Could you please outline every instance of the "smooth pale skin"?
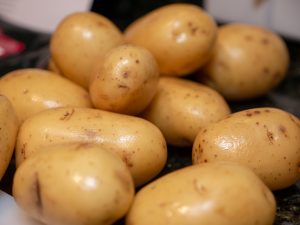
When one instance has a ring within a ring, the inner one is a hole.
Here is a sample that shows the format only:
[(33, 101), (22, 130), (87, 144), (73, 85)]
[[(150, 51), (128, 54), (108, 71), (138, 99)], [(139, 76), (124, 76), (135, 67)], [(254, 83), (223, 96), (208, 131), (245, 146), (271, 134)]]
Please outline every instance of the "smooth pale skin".
[(95, 64), (97, 64), (92, 76), (89, 91), (93, 104), (96, 108), (119, 113), (132, 115), (136, 115), (145, 109), (155, 94), (157, 89), (159, 77), (159, 69), (156, 61), (150, 52), (146, 49), (142, 47), (127, 44), (116, 47), (112, 49), (102, 58)]
[(291, 114), (280, 109), (272, 108), (255, 108), (238, 112), (233, 114), (229, 117), (214, 124), (209, 125), (198, 134), (194, 142), (192, 158), (194, 164), (219, 161), (232, 161), (241, 163), (251, 168), (266, 184), (272, 190), (276, 190), (285, 188), (297, 182), (300, 178), (300, 120)]
[(158, 179), (144, 187), (137, 193), (130, 210), (126, 218), (126, 225), (167, 225), (232, 225), (272, 225), (275, 218), (276, 204), (273, 194), (261, 180), (248, 168), (238, 164), (228, 163), (212, 163), (190, 166), (170, 173)]
[(200, 68), (208, 59), (215, 43), (217, 31), (217, 27), (213, 18), (198, 6), (191, 4), (178, 3), (176, 4), (171, 4), (158, 8), (136, 20), (126, 28), (124, 35), (126, 42), (133, 43), (145, 47), (154, 55), (159, 65), (160, 73), (164, 75), (175, 76), (184, 76)]
[(144, 112), (142, 116), (156, 125), (160, 128), (166, 139), (167, 143), (176, 146), (192, 146), (195, 138), (199, 131), (205, 126), (224, 118), (230, 114), (230, 108), (222, 96), (211, 88), (196, 82), (186, 80), (181, 78), (161, 77), (159, 83), (158, 91), (154, 98)]
[(16, 171), (13, 182), (13, 195), (18, 205), (29, 215), (49, 225), (109, 225), (125, 215), (129, 208), (134, 196), (134, 184), (130, 173), (128, 169), (121, 159), (111, 152), (105, 150), (98, 146), (84, 143), (70, 144), (47, 147), (24, 162)]
[(132, 174), (136, 186), (143, 184), (156, 176), (162, 169), (166, 163), (167, 155), (167, 149), (165, 140), (159, 129), (151, 123), (141, 118), (94, 109), (65, 107), (66, 108), (49, 109), (33, 116), (24, 122), (20, 128), (18, 135), (15, 154), (17, 167), (26, 159), (37, 152), (42, 151), (45, 146), (61, 143), (78, 142), (94, 143), (119, 155), (128, 166)]
[(92, 12), (76, 12), (67, 16), (61, 21), (52, 35), (50, 42), (50, 53), (55, 63), (62, 72), (62, 74), (71, 80), (87, 89), (88, 89), (90, 76), (95, 59), (102, 56), (111, 48), (123, 43), (123, 37), (121, 31), (107, 18), (99, 14)]
[(228, 100), (242, 100), (255, 98), (263, 95), (278, 85), (285, 78), (289, 63), (289, 56), (287, 46), (280, 36), (273, 32), (253, 25), (241, 24), (228, 24), (220, 27), (218, 33), (218, 37), (213, 55), (208, 63), (198, 75), (198, 78), (204, 83), (216, 89)]
[(10, 162), (12, 157), (15, 145), (17, 136), (17, 133), (19, 125), (17, 117), (12, 105), (8, 99), (4, 96), (0, 95), (0, 181), (1, 179), (5, 173)]
[(45, 109), (68, 106), (85, 107), (92, 107), (92, 105), (88, 92), (80, 86), (63, 77), (56, 75), (50, 71), (34, 68), (28, 69), (21, 69), (10, 72), (1, 77), (0, 82), (0, 94), (5, 95), (11, 102), (17, 114), (19, 121), (22, 122), (32, 115)]

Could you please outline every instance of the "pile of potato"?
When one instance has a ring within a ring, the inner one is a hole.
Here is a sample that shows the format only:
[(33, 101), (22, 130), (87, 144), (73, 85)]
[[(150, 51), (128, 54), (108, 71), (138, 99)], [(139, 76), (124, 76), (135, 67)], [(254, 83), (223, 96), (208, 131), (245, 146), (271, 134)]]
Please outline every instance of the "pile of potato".
[[(230, 225), (270, 225), (274, 222), (276, 211), (276, 202), (272, 191), (287, 188), (300, 180), (300, 119), (282, 109), (266, 107), (250, 109), (232, 113), (227, 101), (240, 101), (261, 96), (273, 89), (284, 79), (289, 63), (289, 55), (284, 41), (272, 31), (246, 24), (228, 24), (218, 27), (213, 18), (199, 7), (191, 4), (170, 4), (148, 13), (131, 24), (122, 32), (107, 17), (91, 12), (79, 12), (65, 17), (51, 37), (49, 70), (33, 68), (15, 70), (0, 78), (0, 136), (2, 146), (0, 156), (0, 174), (2, 178), (15, 149), (16, 171), (13, 184), (13, 196), (20, 207), (32, 217), (50, 225), (110, 225), (125, 216), (126, 225), (180, 225), (207, 224)], [(169, 146), (184, 147), (190, 151), (193, 164), (158, 178), (159, 174), (166, 165)]]

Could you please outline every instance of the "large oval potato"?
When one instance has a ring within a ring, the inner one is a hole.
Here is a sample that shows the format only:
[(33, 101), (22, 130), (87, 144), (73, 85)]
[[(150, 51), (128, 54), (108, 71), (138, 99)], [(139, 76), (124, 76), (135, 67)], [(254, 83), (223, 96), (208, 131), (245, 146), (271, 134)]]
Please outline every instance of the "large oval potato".
[(280, 109), (272, 108), (256, 108), (238, 112), (231, 115), (231, 116), (216, 123), (209, 125), (198, 134), (194, 142), (192, 159), (194, 164), (218, 161), (232, 161), (240, 163), (250, 167), (268, 186), (271, 190), (283, 189), (297, 182), (300, 178), (300, 120), (291, 114)]
[(95, 107), (101, 109), (121, 113), (123, 114), (136, 115), (146, 108), (156, 92), (159, 78), (159, 72), (157, 64), (151, 53), (145, 48), (134, 45), (121, 45), (112, 49), (100, 59), (95, 68), (92, 76), (89, 91), (92, 101)]
[(199, 7), (195, 5), (189, 4), (178, 3), (176, 4), (170, 4), (159, 8), (139, 18), (126, 28), (124, 35), (126, 42), (133, 43), (145, 47), (153, 54), (157, 61), (160, 69), (160, 73), (164, 75), (177, 76), (184, 76), (200, 68), (207, 60), (214, 46), (216, 37), (217, 29), (214, 19)]
[(210, 60), (203, 70), (198, 74), (199, 80), (219, 91), (227, 100), (242, 100), (254, 98), (264, 95), (279, 84), (285, 77), (289, 64), (289, 54), (286, 44), (280, 36), (273, 32), (254, 25), (242, 24), (234, 24), (222, 25), (218, 31), (218, 36), (214, 52)]
[(144, 112), (142, 116), (156, 125), (160, 128), (166, 139), (167, 143), (177, 146), (190, 146), (193, 144), (194, 140), (200, 129), (209, 124), (224, 118), (230, 113), (230, 109), (223, 97), (214, 90), (208, 87), (198, 83), (180, 78), (161, 77), (159, 83), (158, 91), (154, 98)]
[(165, 140), (159, 129), (151, 123), (143, 119), (136, 117), (113, 113), (96, 109), (67, 107), (63, 108), (50, 109), (37, 114), (26, 120), (21, 126), (19, 130), (16, 147), (16, 161), (17, 167), (26, 159), (37, 152), (42, 151), (44, 147), (53, 144), (74, 142), (78, 143), (95, 143), (119, 155), (130, 169), (136, 185), (140, 185), (148, 181), (157, 175), (165, 165), (167, 157), (167, 149)]
[(53, 146), (44, 149), (27, 160), (18, 168), (15, 174), (13, 184), (13, 196), (20, 207), (31, 216), (49, 225), (100, 225), (109, 225), (125, 215), (129, 208), (133, 199), (134, 193), (134, 184), (129, 170), (119, 157), (110, 152), (105, 150), (98, 146), (89, 144), (80, 144), (68, 144)]
[(158, 179), (144, 187), (137, 193), (130, 210), (126, 218), (126, 225), (184, 225), (254, 225), (272, 225), (275, 219), (276, 203), (273, 194), (261, 180), (249, 169), (238, 164), (226, 163), (210, 163), (191, 166), (170, 173)]
[(68, 80), (49, 71), (35, 68), (31, 68), (29, 69), (19, 69), (8, 73), (0, 78), (0, 94), (5, 95), (11, 102), (16, 112), (20, 122), (22, 122), (31, 115), (46, 109), (66, 106), (87, 107), (92, 107), (92, 105), (88, 92), (80, 86)]
[(4, 175), (11, 160), (11, 158), (13, 154), (18, 132), (19, 124), (17, 117), (17, 116), (13, 107), (9, 100), (4, 96), (0, 95), (0, 181), (3, 176)]
[(122, 43), (123, 39), (121, 31), (107, 18), (99, 14), (92, 12), (77, 12), (67, 16), (61, 21), (52, 35), (50, 42), (50, 52), (54, 62), (61, 71), (63, 75), (80, 85), (88, 89), (91, 70), (96, 59), (106, 53), (109, 49)]

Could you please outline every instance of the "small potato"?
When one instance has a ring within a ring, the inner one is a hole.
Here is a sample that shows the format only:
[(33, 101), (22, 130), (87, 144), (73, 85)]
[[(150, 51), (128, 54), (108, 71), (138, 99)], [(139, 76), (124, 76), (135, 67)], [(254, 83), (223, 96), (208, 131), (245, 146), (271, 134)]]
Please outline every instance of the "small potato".
[(5, 173), (10, 162), (12, 157), (15, 145), (17, 136), (17, 133), (19, 125), (17, 117), (12, 105), (8, 99), (4, 96), (0, 95), (0, 181), (1, 179)]
[(276, 203), (273, 194), (259, 178), (248, 168), (238, 164), (228, 163), (212, 163), (190, 166), (168, 174), (158, 179), (144, 187), (137, 193), (130, 210), (126, 218), (126, 225), (193, 225), (272, 225), (275, 219)]
[(153, 54), (157, 61), (162, 75), (177, 76), (184, 76), (200, 68), (207, 60), (213, 48), (216, 39), (217, 27), (213, 18), (198, 6), (190, 4), (176, 3), (178, 4), (170, 4), (154, 10), (151, 12), (138, 19), (126, 28), (124, 35), (127, 42), (143, 46), (149, 50)]
[(132, 178), (128, 169), (124, 163), (116, 155), (97, 146), (89, 144), (66, 144), (46, 148), (23, 163), (16, 171), (13, 182), (13, 195), (17, 203), (26, 213), (48, 225), (109, 225), (125, 215), (133, 199), (134, 193), (134, 187)]
[(279, 109), (273, 108), (256, 108), (238, 112), (231, 115), (231, 116), (216, 123), (209, 125), (198, 134), (194, 142), (192, 158), (194, 164), (219, 161), (232, 161), (241, 163), (251, 168), (266, 184), (270, 189), (274, 190), (286, 188), (295, 183), (300, 179), (300, 123), (299, 119), (289, 113)]
[(218, 33), (218, 38), (213, 55), (208, 63), (198, 75), (199, 79), (206, 84), (214, 88), (222, 94), (227, 100), (242, 100), (254, 98), (264, 95), (279, 84), (285, 77), (289, 64), (289, 59), (288, 50), (286, 45), (282, 38), (273, 32), (253, 25), (241, 24), (228, 24), (220, 27)]
[(21, 69), (10, 72), (0, 78), (0, 94), (5, 95), (11, 102), (16, 112), (20, 122), (22, 122), (30, 116), (45, 109), (67, 106), (86, 107), (92, 107), (91, 101), (88, 92), (80, 86), (72, 82), (49, 71), (35, 68), (31, 68), (29, 69)]
[(146, 108), (156, 92), (159, 78), (159, 72), (157, 64), (151, 53), (146, 49), (142, 47), (131, 45), (121, 45), (110, 50), (104, 57), (100, 59), (93, 73), (89, 91), (93, 103), (96, 108), (121, 113), (123, 114), (136, 115)]
[(142, 116), (156, 125), (160, 128), (166, 139), (167, 143), (177, 146), (192, 146), (194, 140), (200, 129), (209, 124), (224, 118), (230, 113), (230, 109), (223, 97), (214, 90), (201, 84), (191, 81), (185, 80), (181, 78), (162, 77), (160, 78), (158, 91), (153, 100), (144, 112)]
[(166, 162), (167, 156), (167, 149), (165, 140), (159, 129), (151, 123), (141, 118), (114, 113), (95, 109), (66, 107), (46, 110), (33, 116), (25, 121), (20, 127), (18, 135), (15, 153), (17, 167), (26, 159), (37, 152), (41, 151), (47, 146), (55, 144), (75, 142), (76, 143), (94, 143), (119, 155), (130, 169), (136, 185), (140, 185), (154, 178), (163, 168)]
[(123, 43), (123, 37), (121, 31), (107, 18), (99, 14), (92, 12), (76, 12), (67, 16), (61, 21), (52, 35), (50, 42), (50, 53), (55, 63), (62, 72), (62, 74), (71, 80), (87, 89), (89, 85), (91, 70), (96, 59), (106, 53), (111, 48)]

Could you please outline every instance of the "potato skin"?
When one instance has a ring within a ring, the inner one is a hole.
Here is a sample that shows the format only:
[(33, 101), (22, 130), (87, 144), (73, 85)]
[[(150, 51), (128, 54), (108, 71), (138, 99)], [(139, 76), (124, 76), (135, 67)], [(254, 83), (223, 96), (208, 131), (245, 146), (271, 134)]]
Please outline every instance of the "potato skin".
[(280, 36), (273, 32), (257, 26), (245, 24), (238, 24), (234, 23), (221, 26), (218, 31), (218, 38), (212, 56), (207, 64), (198, 75), (199, 79), (206, 84), (214, 88), (222, 94), (226, 99), (236, 101), (255, 98), (263, 95), (278, 85), (284, 79), (289, 65), (289, 54), (286, 44)]
[(4, 175), (11, 160), (13, 153), (16, 141), (19, 124), (17, 117), (17, 116), (12, 105), (8, 99), (4, 96), (0, 95), (0, 181), (3, 176)]
[(276, 190), (285, 188), (297, 182), (300, 178), (300, 172), (299, 168), (300, 158), (300, 123), (299, 119), (289, 113), (277, 108), (253, 108), (255, 109), (244, 110), (233, 114), (229, 117), (214, 124), (209, 125), (197, 135), (193, 147), (193, 152), (192, 156), (194, 164), (219, 161), (232, 161), (241, 163), (251, 168), (267, 185), (272, 190)]
[(55, 63), (62, 72), (62, 74), (71, 80), (87, 89), (88, 89), (91, 70), (94, 64), (94, 60), (106, 53), (109, 49), (122, 43), (123, 43), (123, 37), (121, 31), (107, 18), (99, 14), (92, 12), (76, 12), (65, 17), (60, 23), (52, 35), (50, 42), (50, 53)]
[(31, 216), (47, 224), (66, 225), (75, 225), (79, 224), (92, 225), (99, 225), (97, 224), (109, 225), (125, 215), (133, 199), (134, 193), (134, 184), (130, 173), (128, 169), (121, 159), (111, 152), (105, 150), (98, 146), (89, 144), (69, 144), (47, 147), (24, 162), (17, 170), (14, 177), (13, 186), (13, 196), (20, 207)]
[(184, 76), (194, 71), (202, 66), (206, 62), (215, 43), (216, 38), (217, 28), (214, 19), (199, 7), (192, 4), (176, 3), (178, 4), (171, 4), (158, 8), (147, 14), (141, 17), (127, 27), (124, 33), (125, 41), (145, 47), (153, 54), (157, 61), (162, 75), (177, 76)]
[(185, 80), (181, 78), (161, 77), (159, 83), (157, 94), (143, 113), (142, 116), (143, 117), (156, 125), (160, 128), (166, 139), (167, 143), (176, 146), (192, 146), (194, 140), (200, 129), (209, 124), (224, 118), (230, 113), (230, 109), (224, 98), (213, 89), (196, 82)]
[(157, 63), (151, 53), (146, 49), (142, 47), (126, 44), (128, 45), (121, 45), (110, 50), (104, 57), (99, 60), (93, 73), (90, 85), (89, 92), (93, 103), (96, 108), (119, 113), (132, 115), (136, 115), (146, 108), (156, 92), (159, 78), (159, 72)]
[(80, 143), (95, 143), (108, 150), (114, 152), (120, 156), (130, 169), (136, 185), (140, 185), (148, 181), (157, 175), (165, 165), (167, 157), (167, 149), (165, 140), (159, 129), (151, 123), (141, 118), (114, 113), (95, 109), (66, 107), (46, 110), (33, 116), (24, 122), (20, 128), (18, 135), (15, 154), (17, 167), (26, 159), (37, 152), (43, 150), (43, 146), (53, 145), (53, 144), (73, 142)]
[(272, 225), (275, 219), (276, 203), (273, 194), (261, 180), (248, 168), (238, 164), (224, 163), (210, 163), (186, 167), (168, 174), (158, 179), (144, 187), (137, 193), (130, 210), (126, 218), (126, 225), (132, 225), (136, 224), (143, 225), (184, 225), (221, 225)]
[(88, 92), (80, 86), (70, 81), (63, 77), (58, 76), (51, 72), (46, 70), (33, 68), (27, 69), (19, 69), (5, 74), (0, 80), (0, 94), (5, 95), (11, 102), (17, 114), (19, 121), (22, 122), (32, 115), (45, 109), (65, 106), (88, 107), (92, 107), (92, 105)]

